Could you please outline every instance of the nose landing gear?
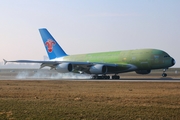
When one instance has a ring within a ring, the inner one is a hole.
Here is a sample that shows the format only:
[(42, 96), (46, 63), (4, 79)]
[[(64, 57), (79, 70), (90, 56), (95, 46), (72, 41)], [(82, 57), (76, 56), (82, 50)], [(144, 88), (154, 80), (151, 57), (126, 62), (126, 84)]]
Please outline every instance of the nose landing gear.
[(163, 69), (162, 77), (166, 77), (168, 75), (164, 72), (166, 72), (166, 69)]

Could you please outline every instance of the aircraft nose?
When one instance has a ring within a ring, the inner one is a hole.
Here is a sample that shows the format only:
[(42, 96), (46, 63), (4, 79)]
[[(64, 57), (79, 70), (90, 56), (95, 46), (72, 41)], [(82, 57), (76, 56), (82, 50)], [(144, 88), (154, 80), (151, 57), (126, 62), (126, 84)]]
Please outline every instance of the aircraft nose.
[(175, 65), (176, 61), (172, 58), (171, 64), (173, 65), (171, 66)]

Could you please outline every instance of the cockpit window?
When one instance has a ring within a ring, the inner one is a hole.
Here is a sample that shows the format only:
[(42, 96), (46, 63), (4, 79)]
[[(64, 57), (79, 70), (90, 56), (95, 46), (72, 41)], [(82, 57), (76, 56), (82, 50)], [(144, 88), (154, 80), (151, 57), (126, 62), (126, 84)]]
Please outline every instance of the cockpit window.
[(165, 55), (164, 58), (171, 57), (169, 55)]

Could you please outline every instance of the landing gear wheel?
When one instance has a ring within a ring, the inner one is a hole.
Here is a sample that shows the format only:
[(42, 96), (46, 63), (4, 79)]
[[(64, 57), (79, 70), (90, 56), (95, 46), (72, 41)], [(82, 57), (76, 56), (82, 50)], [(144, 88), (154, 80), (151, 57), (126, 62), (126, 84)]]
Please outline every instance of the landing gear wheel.
[(162, 77), (166, 77), (167, 75), (168, 74), (164, 73), (163, 72)]
[(110, 76), (104, 76), (104, 79), (110, 79)]
[(93, 76), (92, 79), (97, 79), (98, 76)]
[(112, 79), (120, 79), (120, 76), (114, 75), (113, 74)]
[(101, 76), (96, 75), (91, 78), (93, 79), (110, 79), (110, 76), (105, 76), (107, 75)]
[(168, 68), (167, 69), (163, 69), (162, 77), (166, 77), (168, 75), (165, 73)]

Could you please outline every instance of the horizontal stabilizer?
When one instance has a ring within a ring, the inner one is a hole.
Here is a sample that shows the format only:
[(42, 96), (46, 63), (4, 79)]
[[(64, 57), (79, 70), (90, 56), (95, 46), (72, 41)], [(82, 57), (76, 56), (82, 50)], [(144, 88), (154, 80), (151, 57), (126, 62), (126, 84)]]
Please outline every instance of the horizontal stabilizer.
[(4, 63), (4, 66), (8, 61), (7, 60), (3, 59)]

